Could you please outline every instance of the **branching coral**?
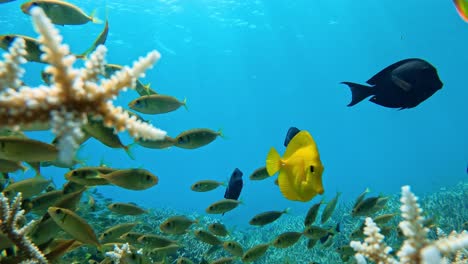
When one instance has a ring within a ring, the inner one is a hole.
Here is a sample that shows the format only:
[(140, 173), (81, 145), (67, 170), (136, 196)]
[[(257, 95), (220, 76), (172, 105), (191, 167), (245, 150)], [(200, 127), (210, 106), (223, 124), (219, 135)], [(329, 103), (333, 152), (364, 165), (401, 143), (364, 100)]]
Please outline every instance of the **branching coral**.
[(130, 246), (127, 242), (120, 247), (120, 248), (116, 245), (114, 245), (114, 250), (106, 253), (105, 255), (111, 259), (115, 264), (126, 263), (130, 263), (127, 258), (134, 258), (135, 254), (140, 255), (142, 254), (142, 249), (138, 250), (136, 253), (132, 253)]
[(18, 89), (21, 85), (20, 79), (25, 71), (19, 66), (27, 61), (23, 58), (26, 54), (25, 45), (24, 41), (20, 41), (11, 46), (9, 50), (11, 52), (3, 54), (4, 61), (0, 63), (0, 92), (7, 88)]
[(449, 259), (441, 257), (444, 256), (456, 255), (455, 260), (458, 263), (467, 263), (466, 249), (468, 248), (468, 233), (465, 231), (459, 234), (453, 232), (447, 237), (442, 237), (435, 241), (430, 241), (427, 237), (428, 230), (423, 226), (424, 218), (422, 214), (422, 210), (418, 203), (418, 199), (410, 190), (409, 186), (402, 187), (401, 208), (402, 216), (404, 220), (400, 222), (399, 227), (406, 238), (402, 246), (397, 254), (399, 261), (394, 258), (390, 254), (391, 248), (387, 247), (383, 241), (384, 236), (379, 233), (380, 229), (375, 224), (371, 218), (366, 218), (366, 226), (364, 232), (367, 237), (364, 243), (353, 241), (349, 244), (357, 251), (356, 258), (359, 263), (366, 263), (365, 257), (377, 263), (406, 263), (411, 264), (422, 263), (433, 264), (445, 263)]
[(26, 263), (38, 263), (43, 264), (48, 263), (48, 261), (38, 248), (33, 244), (29, 238), (25, 235), (33, 225), (34, 221), (31, 222), (20, 228), (18, 223), (24, 216), (24, 210), (21, 209), (21, 201), (22, 203), (21, 193), (18, 193), (10, 205), (9, 199), (0, 192), (0, 231), (7, 236), (18, 249), (22, 256), (20, 258), (28, 259), (23, 262)]
[(351, 247), (353, 247), (355, 251), (359, 252), (361, 256), (357, 257), (358, 261), (362, 262), (364, 257), (371, 259), (379, 263), (398, 263), (389, 254), (392, 250), (392, 248), (386, 245), (384, 241), (384, 236), (378, 232), (380, 232), (380, 228), (374, 223), (372, 219), (368, 217), (365, 222), (366, 226), (364, 229), (364, 233), (367, 237), (364, 243), (362, 243), (355, 241), (351, 241)]
[(127, 130), (133, 137), (154, 140), (163, 139), (166, 133), (130, 115), (120, 107), (115, 107), (111, 102), (119, 93), (129, 87), (134, 87), (137, 79), (160, 58), (160, 54), (154, 51), (136, 61), (131, 68), (124, 67), (108, 79), (98, 79), (98, 75), (104, 71), (106, 48), (102, 46), (98, 47), (86, 62), (85, 69), (74, 69), (75, 57), (71, 54), (68, 45), (62, 44), (62, 38), (41, 9), (37, 7), (30, 11), (36, 31), (40, 34), (39, 41), (44, 54), (42, 59), (50, 65), (46, 67), (46, 72), (52, 75), (52, 85), (34, 88), (26, 87), (20, 87), (23, 70), (19, 66), (24, 61), (25, 47), (24, 41), (20, 38), (16, 39), (5, 56), (5, 60), (0, 66), (0, 126), (18, 127), (40, 123), (48, 123), (58, 138), (59, 160), (65, 163), (71, 163), (75, 151), (78, 147), (77, 141), (82, 137), (81, 127), (87, 122), (87, 118), (102, 119), (106, 127), (114, 128), (116, 132)]

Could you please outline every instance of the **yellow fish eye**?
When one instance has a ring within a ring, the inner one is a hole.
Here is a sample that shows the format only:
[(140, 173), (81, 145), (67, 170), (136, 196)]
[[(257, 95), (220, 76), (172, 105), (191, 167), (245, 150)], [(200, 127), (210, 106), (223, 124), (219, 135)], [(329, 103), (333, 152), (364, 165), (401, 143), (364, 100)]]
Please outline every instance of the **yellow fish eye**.
[(312, 164), (310, 167), (310, 172), (312, 172), (313, 174), (314, 170), (314, 166)]

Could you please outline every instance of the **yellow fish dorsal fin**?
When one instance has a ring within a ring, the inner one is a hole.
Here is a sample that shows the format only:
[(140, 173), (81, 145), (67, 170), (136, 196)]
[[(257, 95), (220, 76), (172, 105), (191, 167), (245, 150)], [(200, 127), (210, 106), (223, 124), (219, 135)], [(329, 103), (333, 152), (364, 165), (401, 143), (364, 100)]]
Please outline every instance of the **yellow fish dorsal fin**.
[(295, 201), (300, 200), (300, 198), (297, 193), (297, 191), (294, 187), (294, 176), (290, 174), (291, 173), (287, 170), (282, 170), (279, 175), (278, 178), (278, 185), (280, 189), (280, 190), (284, 197), (290, 200), (294, 200)]
[(283, 159), (287, 159), (293, 155), (298, 149), (305, 147), (313, 147), (318, 154), (318, 151), (315, 143), (312, 137), (308, 131), (304, 130), (302, 130), (295, 136), (292, 139), (289, 143), (284, 154)]

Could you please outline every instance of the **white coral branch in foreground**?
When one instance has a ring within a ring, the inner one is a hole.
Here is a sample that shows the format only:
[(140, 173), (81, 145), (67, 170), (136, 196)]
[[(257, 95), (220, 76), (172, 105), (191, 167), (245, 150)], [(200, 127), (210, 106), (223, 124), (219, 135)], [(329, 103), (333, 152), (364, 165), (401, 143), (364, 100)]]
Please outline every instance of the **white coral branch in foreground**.
[(28, 258), (30, 263), (34, 263), (47, 264), (48, 262), (44, 255), (42, 253), (32, 242), (26, 235), (28, 231), (34, 223), (34, 221), (32, 221), (18, 230), (18, 223), (24, 216), (25, 211), (21, 209), (22, 197), (21, 193), (18, 193), (10, 205), (9, 199), (0, 192), (0, 231), (8, 237), (13, 242), (20, 252), (22, 252)]
[(443, 237), (435, 241), (431, 241), (427, 238), (428, 230), (423, 224), (424, 218), (417, 198), (411, 191), (409, 186), (402, 186), (401, 209), (403, 220), (399, 225), (406, 239), (403, 244), (398, 253), (399, 261), (394, 259), (390, 254), (391, 249), (383, 243), (384, 236), (380, 234), (380, 230), (370, 218), (366, 218), (364, 233), (367, 236), (364, 243), (353, 241), (349, 245), (356, 251), (356, 259), (358, 263), (366, 263), (365, 257), (377, 263), (388, 263), (417, 264), (421, 263), (428, 264), (435, 264), (448, 263), (451, 254), (456, 254), (456, 263), (468, 263), (467, 255), (459, 252), (465, 252), (468, 248), (468, 232), (464, 231), (460, 234), (453, 232), (447, 237)]
[[(370, 259), (378, 263), (386, 263), (390, 264), (392, 263), (396, 263), (398, 262), (389, 255), (392, 250), (392, 248), (388, 246), (383, 242), (384, 236), (380, 233), (380, 229), (374, 222), (370, 217), (366, 217), (365, 223), (364, 234), (367, 236), (364, 243), (362, 243), (355, 241), (351, 241), (350, 245), (353, 249), (361, 255)], [(360, 263), (366, 263), (365, 261), (363, 262), (363, 258), (359, 256)]]
[(27, 61), (23, 58), (26, 54), (25, 45), (24, 39), (20, 38), (16, 38), (13, 42), (8, 51), (8, 52), (3, 55), (4, 59), (4, 63), (0, 61), (0, 91), (7, 89), (12, 89), (16, 90), (22, 85), (21, 78), (24, 74), (24, 70), (19, 66)]
[(31, 11), (32, 19), (36, 30), (40, 35), (38, 39), (41, 44), (41, 49), (44, 53), (41, 59), (48, 64), (45, 71), (51, 75), (52, 83), (48, 86), (43, 86), (38, 88), (22, 87), (18, 90), (14, 89), (19, 85), (22, 70), (19, 66), (25, 53), (24, 41), (15, 41), (4, 63), (0, 65), (0, 88), (5, 88), (4, 92), (0, 91), (0, 126), (16, 127), (38, 123), (49, 124), (58, 139), (59, 161), (65, 164), (73, 160), (75, 151), (82, 134), (81, 127), (87, 122), (87, 118), (104, 120), (104, 125), (118, 132), (128, 130), (135, 139), (141, 138), (155, 140), (162, 139), (166, 136), (166, 132), (161, 130), (130, 116), (120, 107), (114, 106), (111, 101), (122, 91), (135, 86), (137, 78), (144, 76), (145, 71), (151, 68), (161, 56), (157, 51), (153, 51), (135, 61), (132, 67), (124, 67), (109, 78), (100, 80), (98, 76), (104, 72), (106, 50), (105, 46), (100, 46), (89, 56), (83, 69), (74, 69), (73, 65), (76, 59), (66, 44), (62, 44), (62, 39), (58, 31), (39, 7), (35, 7)]

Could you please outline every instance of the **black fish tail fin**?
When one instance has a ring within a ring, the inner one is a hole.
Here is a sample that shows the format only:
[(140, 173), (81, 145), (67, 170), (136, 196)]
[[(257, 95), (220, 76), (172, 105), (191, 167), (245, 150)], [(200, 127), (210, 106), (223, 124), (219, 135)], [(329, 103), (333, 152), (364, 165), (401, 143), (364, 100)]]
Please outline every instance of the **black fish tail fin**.
[(360, 102), (369, 96), (374, 94), (372, 87), (367, 86), (350, 82), (342, 82), (342, 84), (345, 84), (349, 86), (351, 90), (352, 94), (352, 100), (348, 105), (348, 106), (352, 106)]

